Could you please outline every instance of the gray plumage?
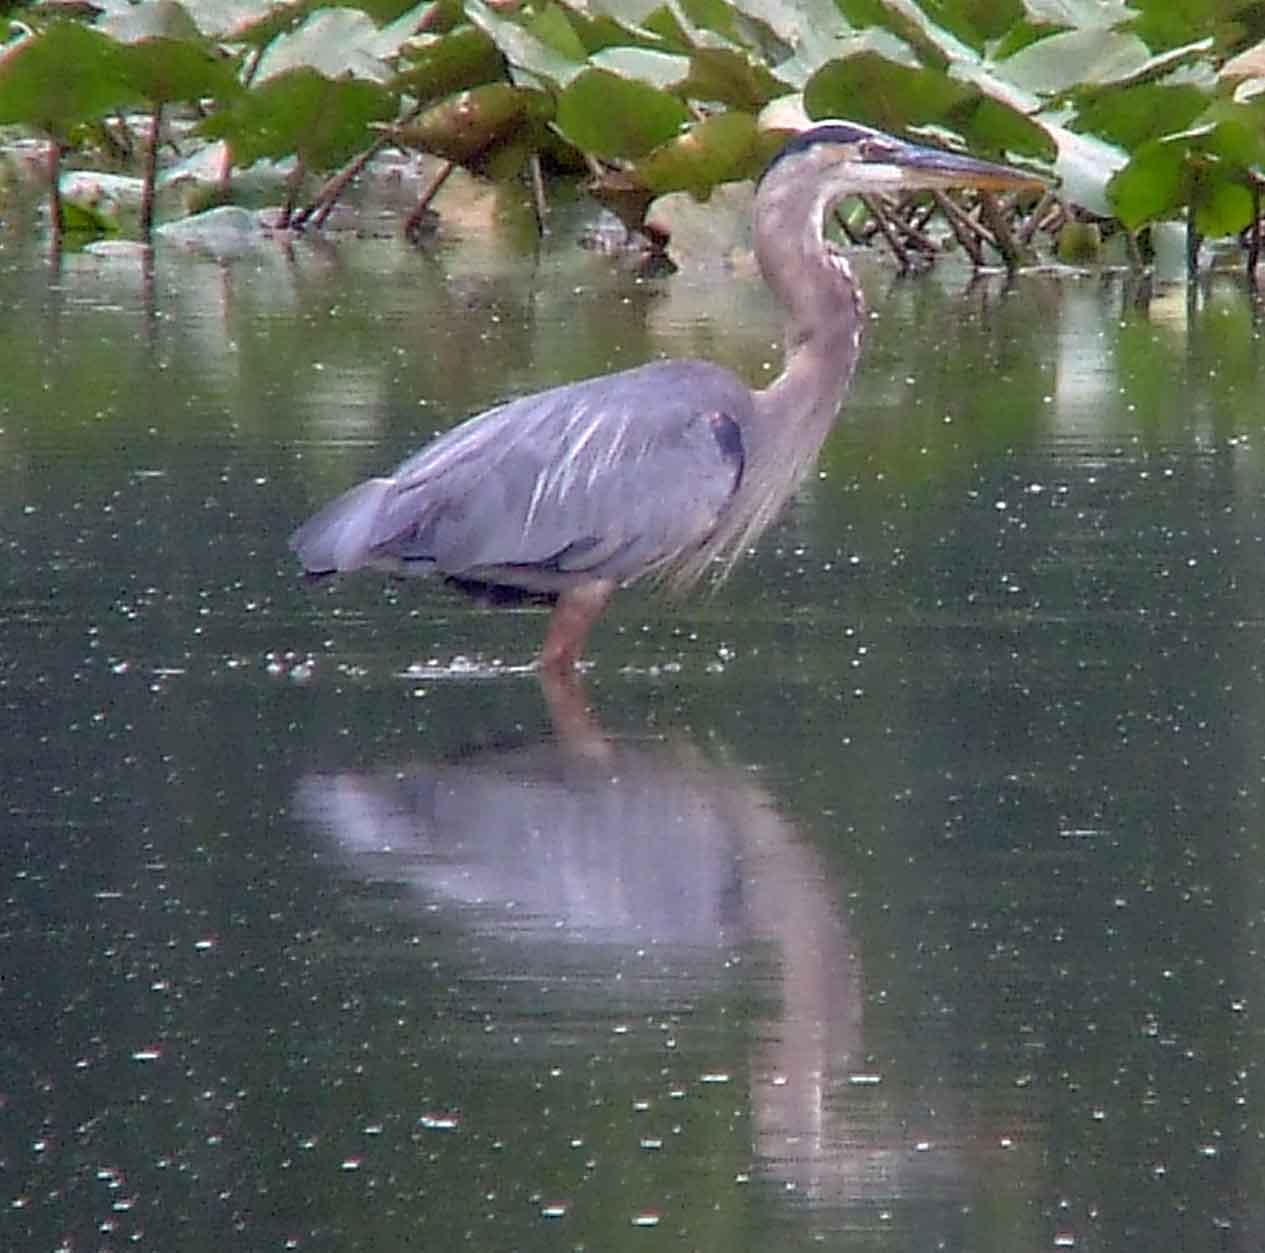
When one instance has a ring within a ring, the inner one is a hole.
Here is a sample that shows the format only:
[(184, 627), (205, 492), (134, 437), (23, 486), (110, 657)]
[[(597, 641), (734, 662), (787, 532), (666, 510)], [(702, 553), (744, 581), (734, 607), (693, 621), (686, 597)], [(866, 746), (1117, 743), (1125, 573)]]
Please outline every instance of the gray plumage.
[(765, 172), (755, 193), (754, 234), (757, 262), (787, 314), (784, 370), (767, 388), (753, 392), (732, 372), (701, 360), (667, 361), (567, 385), (508, 403), (466, 422), (432, 442), (386, 477), (370, 479), (338, 498), (295, 532), (290, 543), (311, 575), (376, 567), (397, 573), (439, 573), (463, 582), (544, 594), (558, 600), (540, 659), (545, 668), (569, 668), (614, 589), (648, 573), (681, 590), (711, 572), (721, 578), (773, 520), (813, 463), (837, 415), (858, 358), (864, 318), (864, 302), (845, 257), (823, 235), (827, 211), (845, 195), (973, 186), (1006, 189), (1040, 185), (1028, 174), (913, 144), (849, 123), (822, 123), (793, 138)]
[(295, 533), (291, 542), (309, 573), (346, 572), (368, 566), (402, 574), (440, 573), (467, 581), (555, 594), (576, 583), (604, 577), (620, 582), (669, 564), (714, 529), (743, 475), (742, 428), (750, 423), (753, 406), (750, 391), (730, 372), (703, 361), (667, 361), (542, 392), (495, 408), (444, 434), (399, 465), (388, 477), (370, 479), (334, 501)]

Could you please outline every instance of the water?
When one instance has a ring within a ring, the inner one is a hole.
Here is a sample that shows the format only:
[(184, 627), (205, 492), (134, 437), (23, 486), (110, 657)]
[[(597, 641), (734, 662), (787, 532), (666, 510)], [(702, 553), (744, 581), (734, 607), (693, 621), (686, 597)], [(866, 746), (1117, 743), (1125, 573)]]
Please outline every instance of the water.
[(24, 249), (0, 255), (5, 371), (0, 403), (0, 766), (4, 779), (0, 1229), (11, 1248), (637, 1248), (1252, 1249), (1265, 1237), (1262, 1089), (1265, 531), (1260, 304), (1229, 279), (1148, 299), (1119, 280), (895, 280), (879, 268), (866, 276), (876, 318), (852, 400), (814, 481), (725, 589), (675, 607), (627, 592), (597, 630), (585, 683), (592, 715), (524, 671), (544, 624), (535, 610), (491, 615), (429, 587), (363, 580), (312, 590), (297, 581), (283, 537), (311, 507), (468, 412), (532, 388), (674, 352), (717, 357), (759, 382), (776, 363), (777, 311), (755, 281), (710, 270), (642, 282), (618, 262), (572, 249), (564, 227), (537, 261), (514, 228), (457, 227), (426, 256), (384, 238), (221, 263), (164, 254), (148, 287), (132, 263), (71, 257), (57, 281)]

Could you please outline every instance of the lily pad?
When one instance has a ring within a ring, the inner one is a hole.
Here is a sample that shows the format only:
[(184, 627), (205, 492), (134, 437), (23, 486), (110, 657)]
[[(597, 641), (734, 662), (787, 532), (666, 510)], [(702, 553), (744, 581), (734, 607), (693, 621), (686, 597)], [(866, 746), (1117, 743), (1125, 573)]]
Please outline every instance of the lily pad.
[(589, 59), (592, 66), (666, 90), (677, 88), (687, 79), (691, 68), (691, 59), (682, 55), (635, 47), (611, 47), (593, 54)]
[(742, 109), (757, 109), (786, 93), (791, 84), (782, 81), (760, 61), (748, 54), (734, 49), (698, 48), (691, 52), (688, 75), (680, 90), (686, 98), (704, 101), (711, 101)]
[(1135, 229), (1147, 223), (1169, 217), (1185, 205), (1187, 198), (1186, 165), (1187, 152), (1183, 144), (1156, 140), (1143, 145), (1133, 156), (1128, 165), (1108, 182), (1107, 191), (1114, 212), (1126, 227)]
[(571, 24), (569, 12), (558, 4), (547, 4), (531, 18), (526, 27), (530, 34), (568, 59), (578, 62), (583, 60), (588, 50)]
[(603, 69), (588, 69), (574, 80), (559, 97), (556, 123), (563, 135), (578, 148), (606, 159), (635, 159), (645, 156), (658, 146), (677, 136), (691, 118), (683, 103), (670, 93), (636, 80), (631, 80)]
[(467, 25), (406, 47), (403, 51), (404, 65), (390, 84), (394, 90), (408, 93), (422, 104), (448, 95), (504, 78), (504, 61), (501, 53), (489, 35), (478, 27)]
[(1107, 188), (1117, 215), (1130, 228), (1174, 216), (1184, 209), (1192, 209), (1201, 235), (1222, 236), (1240, 231), (1252, 221), (1253, 199), (1248, 185), (1265, 162), (1265, 108), (1222, 100), (1207, 108), (1190, 128), (1143, 144)]
[(1036, 24), (1078, 30), (1090, 29), (1109, 30), (1137, 17), (1137, 13), (1121, 0), (1024, 0), (1024, 7), (1031, 21)]
[(295, 29), (279, 34), (267, 47), (257, 67), (253, 82), (260, 84), (294, 69), (312, 68), (332, 79), (346, 75), (383, 83), (391, 76), (383, 61), (378, 43), (378, 28), (365, 12), (350, 8), (323, 8), (315, 11)]
[(890, 131), (898, 132), (942, 119), (956, 106), (971, 98), (972, 88), (951, 80), (940, 71), (899, 65), (876, 53), (864, 52), (859, 55), (832, 61), (815, 74), (804, 88), (804, 105), (812, 117), (844, 117)]
[(1132, 150), (1146, 142), (1191, 125), (1207, 105), (1207, 96), (1195, 87), (1180, 85), (1143, 84), (1138, 86), (1111, 90), (1098, 94), (1079, 108), (1074, 124), (1075, 128)]
[(1037, 120), (1049, 137), (1056, 143), (1058, 150), (1052, 171), (1058, 180), (1061, 194), (1070, 202), (1100, 216), (1111, 217), (1115, 213), (1107, 192), (1109, 181), (1128, 164), (1128, 152), (1093, 136), (1077, 133), (1060, 124), (1050, 115), (1042, 115)]
[(897, 133), (931, 125), (958, 133), (972, 147), (999, 154), (1010, 152), (1050, 160), (1057, 149), (1044, 129), (1018, 109), (980, 90), (976, 84), (930, 68), (901, 66), (869, 51), (860, 55), (833, 61), (812, 77), (804, 91), (804, 106), (812, 117), (846, 117)]
[(1135, 35), (1097, 29), (1083, 29), (1056, 33), (1027, 46), (994, 67), (997, 72), (1019, 87), (1038, 94), (1053, 95), (1087, 84), (1104, 84), (1125, 80), (1138, 73), (1151, 59), (1148, 47)]
[(0, 58), (0, 124), (14, 123), (29, 125), (50, 136), (64, 139), (73, 127), (93, 121), (109, 111), (138, 99), (123, 69), (120, 44), (79, 22), (55, 21), (44, 30), (10, 46)]
[(96, 28), (122, 43), (135, 43), (142, 40), (159, 38), (200, 42), (202, 38), (201, 32), (188, 10), (176, 0), (142, 0), (142, 2), (105, 15)]
[(245, 15), (237, 0), (191, 0), (191, 9), (202, 30), (233, 42), (262, 50), (281, 34), (294, 29), (319, 5), (319, 0), (287, 0), (267, 6), (261, 14), (258, 6), (247, 5)]
[(557, 45), (556, 30), (545, 24), (545, 33), (551, 35), (549, 42), (512, 18), (502, 16), (480, 0), (465, 0), (468, 19), (489, 36), (513, 68), (529, 75), (535, 84), (565, 87), (584, 69), (584, 58), (560, 51)]
[(586, 55), (610, 46), (630, 46), (645, 47), (665, 51), (671, 51), (663, 37), (627, 17), (624, 13), (613, 11), (615, 6), (609, 4), (605, 11), (589, 10), (568, 5), (566, 9), (567, 19), (584, 48)]
[(776, 138), (764, 143), (753, 116), (732, 110), (705, 120), (647, 155), (632, 167), (633, 176), (656, 195), (686, 190), (700, 199), (705, 199), (717, 184), (757, 176), (772, 155), (767, 148), (780, 144)]
[(1218, 238), (1234, 235), (1246, 228), (1253, 219), (1254, 200), (1251, 192), (1244, 182), (1223, 169), (1211, 167), (1197, 171), (1192, 192), (1197, 230), (1203, 237)]
[[(888, 0), (878, 21), (917, 51), (924, 62), (932, 67), (943, 68), (957, 61), (977, 59), (986, 42), (973, 13), (959, 0), (942, 0), (934, 6), (935, 19), (927, 10), (933, 6), (916, 4), (909, 0)], [(1006, 30), (1022, 13), (1012, 4), (992, 4), (992, 24)], [(1008, 23), (1003, 19), (1008, 8), (1013, 20)]]
[(126, 44), (121, 48), (121, 64), (124, 75), (139, 95), (153, 105), (212, 97), (223, 105), (241, 92), (242, 88), (231, 63), (201, 43), (166, 37), (148, 37), (138, 42)]
[(374, 83), (356, 79), (331, 80), (312, 68), (295, 68), (278, 75), (240, 96), (230, 108), (220, 111), (200, 123), (198, 130), (210, 139), (227, 139), (232, 149), (235, 166), (248, 166), (263, 158), (279, 159), (296, 153), (308, 169), (325, 170), (341, 164), (372, 141), (371, 124), (388, 122), (396, 115), (396, 100), (386, 89)]

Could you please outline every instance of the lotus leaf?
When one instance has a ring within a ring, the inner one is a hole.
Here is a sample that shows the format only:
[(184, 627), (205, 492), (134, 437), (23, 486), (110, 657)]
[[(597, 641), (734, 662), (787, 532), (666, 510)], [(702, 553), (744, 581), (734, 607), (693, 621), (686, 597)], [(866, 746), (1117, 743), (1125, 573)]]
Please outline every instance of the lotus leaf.
[(603, 69), (588, 69), (576, 78), (559, 97), (556, 123), (564, 136), (580, 149), (606, 159), (638, 159), (676, 136), (690, 120), (689, 112), (681, 101), (669, 93), (639, 81), (631, 80)]
[(504, 61), (500, 52), (486, 31), (468, 25), (405, 47), (403, 51), (406, 63), (390, 84), (397, 91), (406, 91), (422, 104), (463, 90), (504, 78)]
[(189, 41), (196, 43), (202, 42), (201, 32), (187, 9), (176, 0), (143, 0), (139, 4), (105, 15), (97, 29), (123, 43), (134, 43), (144, 40), (158, 38)]
[(704, 200), (715, 185), (757, 175), (767, 163), (769, 155), (752, 115), (731, 111), (705, 120), (652, 152), (633, 165), (632, 172), (636, 179), (657, 195), (678, 191), (688, 191)]
[(1169, 86), (1157, 84), (1144, 84), (1098, 93), (1078, 110), (1074, 127), (1133, 150), (1145, 142), (1191, 125), (1207, 105), (1207, 97), (1194, 86)]
[(370, 124), (390, 121), (396, 114), (396, 99), (378, 84), (356, 79), (331, 80), (310, 67), (290, 69), (243, 94), (231, 107), (209, 117), (198, 128), (207, 138), (228, 140), (235, 165), (248, 166), (263, 158), (280, 159), (296, 153), (308, 169), (329, 169), (348, 159), (371, 141)]
[(633, 81), (638, 81), (667, 90), (679, 89), (690, 73), (691, 63), (689, 58), (682, 55), (634, 47), (611, 47), (593, 54), (589, 61), (594, 67), (607, 70)]
[[(523, 71), (539, 84), (561, 88), (571, 82), (584, 68), (583, 56), (574, 56), (559, 51), (555, 43), (546, 41), (539, 35), (512, 18), (499, 15), (480, 0), (465, 0), (468, 18), (492, 39), (505, 58), (515, 70)], [(553, 37), (557, 30), (547, 30)]]
[(699, 48), (690, 55), (689, 74), (681, 89), (686, 98), (715, 102), (742, 109), (757, 109), (787, 92), (790, 84), (783, 82), (750, 54), (730, 49)]
[(73, 127), (96, 120), (106, 112), (137, 100), (137, 94), (124, 72), (119, 43), (77, 22), (61, 20), (51, 23), (46, 29), (8, 47), (0, 58), (0, 124), (13, 123), (29, 125), (48, 135), (64, 139)]
[(297, 68), (313, 68), (330, 79), (347, 75), (379, 82), (386, 82), (390, 73), (381, 58), (377, 42), (379, 30), (365, 13), (353, 8), (322, 8), (313, 12), (296, 28), (278, 35), (266, 48), (257, 66), (254, 82), (259, 84)]

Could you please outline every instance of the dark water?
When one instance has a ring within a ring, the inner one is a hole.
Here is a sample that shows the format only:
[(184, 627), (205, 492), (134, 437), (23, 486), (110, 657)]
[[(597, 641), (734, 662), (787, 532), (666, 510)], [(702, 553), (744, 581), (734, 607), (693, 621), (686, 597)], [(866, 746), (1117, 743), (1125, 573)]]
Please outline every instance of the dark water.
[(715, 272), (646, 281), (559, 238), (537, 262), (516, 242), (463, 245), (459, 231), (423, 256), (386, 239), (216, 263), (163, 254), (149, 288), (133, 263), (71, 258), (57, 281), (27, 252), (0, 253), (0, 749), (5, 827), (0, 864), (0, 1242), (17, 1248), (938, 1249), (1258, 1249), (1265, 1240), (1265, 843), (1265, 429), (1260, 305), (1232, 281), (1149, 298), (1117, 280), (869, 279), (875, 322), (853, 399), (811, 486), (724, 590), (673, 608), (627, 592), (596, 635), (586, 683), (596, 725), (559, 737), (528, 661), (543, 628), (536, 611), (489, 615), (435, 589), (365, 580), (313, 591), (297, 582), (283, 538), (308, 509), (470, 411), (525, 390), (667, 353), (716, 356), (758, 382), (776, 361), (777, 313), (756, 282)]

